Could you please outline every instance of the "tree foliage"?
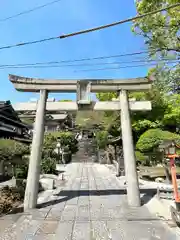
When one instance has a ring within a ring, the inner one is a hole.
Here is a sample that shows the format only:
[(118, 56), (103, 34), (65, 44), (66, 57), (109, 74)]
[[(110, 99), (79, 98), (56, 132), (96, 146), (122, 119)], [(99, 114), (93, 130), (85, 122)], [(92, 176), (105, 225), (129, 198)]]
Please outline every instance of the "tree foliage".
[[(139, 100), (147, 100), (151, 101), (152, 105), (152, 111), (131, 112), (131, 117), (132, 127), (134, 139), (134, 144), (136, 144), (144, 133), (150, 129), (157, 129), (157, 128), (161, 131), (168, 131), (173, 133), (177, 133), (180, 129), (179, 130), (180, 124), (180, 95), (176, 94), (167, 94), (166, 92), (160, 91), (158, 86), (154, 82), (152, 88), (149, 92), (132, 92), (129, 94), (129, 98), (134, 98), (138, 101)], [(104, 114), (104, 118), (103, 121), (106, 122), (106, 128), (109, 134), (116, 136), (120, 135), (121, 130), (120, 121), (120, 112), (114, 112), (109, 115)], [(105, 92), (103, 95), (103, 100), (110, 100), (109, 96), (113, 96), (107, 93), (107, 99)], [(156, 137), (150, 139), (152, 142), (152, 146), (156, 146), (153, 141)], [(157, 134), (157, 137), (162, 136)], [(159, 142), (158, 137), (156, 142)], [(173, 136), (175, 135), (170, 135)]]
[(68, 163), (71, 161), (71, 157), (68, 156), (71, 155), (77, 152), (78, 150), (77, 139), (76, 141), (75, 136), (73, 133), (69, 132), (55, 132), (45, 135), (43, 148), (42, 155), (41, 168), (41, 172), (43, 173), (50, 174), (48, 173), (55, 174), (56, 172), (56, 164), (58, 161), (60, 156), (58, 156), (55, 152), (56, 146), (59, 141), (64, 149), (64, 152), (66, 147), (68, 147), (68, 153), (69, 155), (64, 156), (67, 163)]
[(103, 117), (103, 113), (98, 111), (79, 111), (76, 116), (76, 124), (80, 126), (82, 127), (80, 128), (85, 128), (89, 129), (93, 127), (95, 125), (99, 125), (102, 121)]
[(74, 134), (70, 132), (55, 132), (45, 135), (44, 143), (43, 147), (43, 151), (44, 155), (53, 156), (53, 152), (56, 147), (58, 141), (59, 142), (60, 142), (63, 147), (68, 146), (72, 154), (77, 152), (78, 148), (76, 139)]
[[(139, 34), (143, 35), (146, 40), (146, 44), (150, 47), (150, 52), (152, 48), (153, 49), (159, 49), (162, 51), (156, 54), (160, 54), (163, 56), (168, 52), (174, 51), (175, 52), (180, 52), (179, 37), (179, 31), (180, 15), (179, 6), (162, 12), (157, 13), (153, 16), (149, 16), (136, 20), (134, 26), (134, 30)], [(136, 3), (137, 10), (139, 14), (142, 14), (163, 8), (168, 6), (172, 4), (179, 3), (179, 0), (156, 0), (158, 1), (150, 0), (137, 0)]]
[(96, 133), (96, 138), (97, 144), (99, 149), (105, 149), (107, 145), (108, 141), (108, 132), (106, 131), (100, 131)]
[(175, 95), (167, 96), (168, 105), (164, 115), (164, 117), (162, 121), (164, 126), (166, 126), (172, 128), (174, 125), (177, 129), (178, 126), (180, 126), (180, 95), (178, 94), (173, 94)]
[[(152, 105), (152, 110), (148, 112), (144, 111), (131, 113), (131, 117), (134, 140), (136, 146), (136, 142), (139, 150), (136, 154), (139, 159), (145, 162), (145, 157), (141, 152), (153, 151), (159, 144), (162, 140), (166, 139), (179, 140), (178, 131), (180, 134), (180, 95), (176, 94), (180, 89), (180, 80), (179, 82), (180, 66), (178, 60), (180, 56), (180, 38), (179, 34), (180, 18), (180, 12), (178, 7), (166, 11), (160, 12), (154, 15), (139, 19), (133, 22), (133, 32), (144, 37), (146, 46), (147, 46), (149, 51), (148, 58), (157, 62), (157, 65), (149, 70), (148, 75), (153, 77), (152, 89), (147, 92), (133, 92), (129, 93), (129, 98), (134, 98), (138, 101), (143, 100), (151, 101)], [(136, 5), (138, 14), (142, 14), (162, 8), (180, 2), (177, 0), (136, 0)], [(105, 112), (102, 121), (107, 131), (113, 135), (120, 134), (120, 112)], [(117, 93), (108, 92), (110, 93), (99, 93), (96, 95), (99, 101), (110, 101), (114, 98), (117, 98)]]
[[(175, 7), (177, 8), (172, 8), (166, 11), (160, 12), (152, 16), (148, 16), (141, 19), (136, 20), (133, 26), (133, 30), (135, 33), (143, 36), (145, 40), (145, 44), (149, 47), (149, 56), (154, 60), (158, 59), (159, 60), (167, 59), (174, 60), (179, 59), (180, 49), (180, 39), (179, 32), (180, 18), (180, 14), (179, 7)], [(149, 72), (154, 75), (155, 79), (158, 83), (163, 82), (163, 87), (167, 90), (171, 89), (177, 92), (180, 87), (179, 82), (180, 64), (177, 62), (170, 64), (160, 62), (162, 63), (157, 65), (157, 66)], [(152, 0), (136, 0), (136, 5), (138, 13), (142, 14), (162, 8), (168, 6), (172, 4), (179, 3), (179, 0), (160, 0), (156, 1)]]

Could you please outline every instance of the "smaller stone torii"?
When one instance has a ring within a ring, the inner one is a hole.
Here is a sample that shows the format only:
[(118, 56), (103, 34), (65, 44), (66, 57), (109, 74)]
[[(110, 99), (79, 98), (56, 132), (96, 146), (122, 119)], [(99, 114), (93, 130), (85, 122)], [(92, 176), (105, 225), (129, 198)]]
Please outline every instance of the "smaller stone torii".
[[(14, 104), (13, 106), (15, 110), (19, 111), (23, 110), (32, 111), (36, 110), (36, 118), (35, 123), (29, 167), (24, 203), (24, 210), (36, 208), (37, 202), (39, 182), (40, 168), (41, 155), (44, 133), (44, 118), (46, 110), (55, 111), (68, 111), (87, 110), (110, 111), (115, 110), (121, 111), (121, 123), (123, 146), (125, 169), (127, 184), (127, 195), (129, 206), (137, 207), (141, 205), (140, 200), (140, 195), (137, 172), (136, 169), (136, 160), (134, 150), (131, 124), (130, 117), (130, 110), (137, 111), (144, 111), (151, 110), (151, 102), (147, 101), (128, 101), (128, 91), (143, 91), (151, 89), (151, 81), (147, 78), (140, 78), (120, 80), (109, 79), (103, 80), (90, 79), (84, 80), (49, 80), (19, 77), (20, 76), (9, 75), (9, 79), (13, 84), (16, 90), (26, 92), (40, 92), (40, 97), (38, 104), (34, 103), (22, 103)], [(47, 102), (47, 96), (49, 92), (77, 92), (77, 102)], [(92, 102), (90, 98), (90, 92), (111, 92), (119, 92), (119, 101), (99, 102)]]

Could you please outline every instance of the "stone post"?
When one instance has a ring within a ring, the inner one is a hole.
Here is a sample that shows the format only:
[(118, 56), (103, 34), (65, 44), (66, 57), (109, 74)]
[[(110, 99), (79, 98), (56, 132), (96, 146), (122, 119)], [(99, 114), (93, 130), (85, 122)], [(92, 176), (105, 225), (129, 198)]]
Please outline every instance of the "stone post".
[(24, 208), (25, 212), (26, 210), (36, 208), (38, 195), (39, 186), (40, 166), (42, 151), (43, 142), (44, 136), (44, 125), (45, 115), (47, 96), (47, 91), (45, 90), (40, 90), (40, 98), (38, 102), (36, 114), (32, 144), (31, 156), (30, 157), (28, 174), (26, 187), (24, 203)]
[(133, 207), (139, 207), (141, 204), (140, 199), (140, 195), (136, 165), (136, 160), (134, 150), (132, 132), (131, 122), (130, 117), (129, 106), (128, 95), (126, 90), (121, 90), (120, 92), (120, 96), (121, 116), (121, 126), (122, 134), (123, 148), (124, 158), (125, 170), (127, 186), (127, 192), (128, 204)]

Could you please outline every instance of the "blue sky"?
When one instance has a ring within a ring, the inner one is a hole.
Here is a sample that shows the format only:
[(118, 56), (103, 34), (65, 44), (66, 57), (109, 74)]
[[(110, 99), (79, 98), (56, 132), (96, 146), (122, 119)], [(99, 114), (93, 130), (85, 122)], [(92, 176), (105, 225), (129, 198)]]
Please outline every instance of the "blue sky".
[[(1, 34), (0, 43), (0, 47), (6, 45), (33, 40), (46, 38), (76, 31), (109, 23), (130, 17), (136, 15), (134, 0), (63, 0), (55, 4), (39, 10), (4, 22), (0, 22)], [(36, 62), (57, 61), (118, 54), (137, 51), (145, 49), (144, 39), (134, 35), (131, 31), (131, 23), (87, 34), (65, 39), (51, 41), (44, 43), (9, 49), (0, 50), (0, 64), (34, 63)], [(13, 102), (27, 101), (31, 98), (38, 97), (33, 93), (27, 93), (17, 92), (9, 81), (8, 77), (8, 73), (29, 77), (65, 79), (72, 78), (76, 79), (85, 78), (124, 78), (144, 76), (148, 73), (146, 67), (127, 69), (122, 69), (101, 71), (81, 72), (80, 69), (96, 68), (95, 66), (85, 67), (76, 67), (29, 69), (8, 69), (0, 70), (0, 79), (1, 83), (0, 91), (1, 95), (0, 100), (10, 100)], [(8, 0), (1, 0), (0, 13), (0, 19), (2, 19), (45, 3), (50, 2), (50, 0), (27, 1), (21, 0), (16, 1)], [(74, 99), (76, 95), (68, 94), (54, 94), (49, 97), (53, 96), (59, 99)], [(118, 59), (104, 59), (103, 62), (118, 61)], [(130, 60), (133, 58), (124, 58), (119, 60)], [(93, 62), (99, 64), (100, 59)], [(104, 66), (98, 66), (97, 68), (101, 68)], [(112, 65), (106, 67), (113, 67)]]

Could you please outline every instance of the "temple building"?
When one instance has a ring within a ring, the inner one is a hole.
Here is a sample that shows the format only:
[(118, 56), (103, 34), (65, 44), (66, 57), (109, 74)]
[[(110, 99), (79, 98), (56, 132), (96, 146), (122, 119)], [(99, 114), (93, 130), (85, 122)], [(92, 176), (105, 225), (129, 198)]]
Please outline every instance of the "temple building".
[(22, 122), (18, 115), (13, 108), (10, 101), (0, 101), (0, 138), (9, 138), (21, 141), (27, 141), (30, 139), (29, 130), (29, 125)]

